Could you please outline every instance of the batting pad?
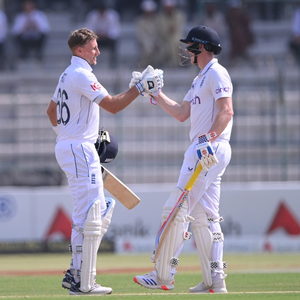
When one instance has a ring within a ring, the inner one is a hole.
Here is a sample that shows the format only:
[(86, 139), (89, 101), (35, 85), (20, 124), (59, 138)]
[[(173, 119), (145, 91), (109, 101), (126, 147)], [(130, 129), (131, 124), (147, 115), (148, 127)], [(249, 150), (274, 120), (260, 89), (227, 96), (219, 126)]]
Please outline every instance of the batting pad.
[(210, 223), (210, 231), (212, 232), (213, 238), (213, 242), (211, 258), (212, 259), (211, 263), (212, 277), (216, 276), (217, 274), (215, 273), (219, 273), (224, 274), (224, 270), (223, 269), (227, 267), (226, 262), (223, 262), (223, 246), (224, 236), (221, 230), (221, 227), (219, 223), (219, 219), (213, 221), (209, 221)]
[(81, 283), (80, 287), (81, 291), (86, 292), (90, 291), (91, 287), (95, 280), (96, 276), (96, 266), (97, 254), (101, 239), (101, 209), (100, 200), (96, 200), (91, 206), (88, 211), (87, 218), (84, 227), (84, 236), (82, 248), (82, 255), (81, 278)]
[(211, 255), (213, 243), (213, 237), (212, 233), (209, 228), (209, 224), (207, 219), (207, 215), (201, 205), (198, 203), (195, 208), (193, 214), (195, 218), (191, 226), (196, 244), (202, 270), (202, 274), (204, 283), (207, 287), (212, 287), (211, 264)]
[(113, 212), (114, 208), (116, 203), (114, 199), (106, 197), (105, 199), (107, 208), (105, 212), (104, 216), (102, 219), (101, 234), (101, 238), (106, 233), (109, 226), (110, 225)]
[[(156, 263), (156, 268), (159, 278), (162, 282), (170, 280), (171, 268), (177, 266), (179, 260), (174, 257), (176, 252), (178, 248), (182, 243), (185, 230), (185, 226), (187, 213), (187, 205), (188, 204), (184, 203), (178, 214), (173, 222), (173, 226), (167, 235)], [(172, 192), (163, 209), (162, 218), (162, 224), (167, 219), (170, 213), (173, 209), (175, 205), (182, 193), (182, 192), (179, 188), (175, 188)]]

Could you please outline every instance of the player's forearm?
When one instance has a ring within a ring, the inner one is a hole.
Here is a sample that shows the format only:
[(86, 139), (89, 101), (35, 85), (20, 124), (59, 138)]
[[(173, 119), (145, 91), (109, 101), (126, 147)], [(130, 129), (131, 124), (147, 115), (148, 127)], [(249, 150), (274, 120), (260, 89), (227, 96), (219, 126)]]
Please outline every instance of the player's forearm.
[(53, 127), (57, 126), (57, 118), (50, 118), (49, 116), (50, 123), (51, 121), (52, 126), (55, 126)]
[(209, 131), (210, 132), (215, 132), (217, 133), (217, 137), (212, 139), (211, 142), (212, 142), (217, 139), (218, 136), (223, 132), (230, 121), (233, 115), (229, 110), (223, 110), (218, 113)]
[(178, 121), (183, 122), (189, 117), (189, 111), (186, 111), (182, 105), (171, 99), (166, 95), (162, 92), (160, 92), (159, 96), (153, 98), (155, 98), (155, 99), (166, 112), (178, 120)]
[(52, 125), (53, 126), (57, 126), (57, 104), (53, 101), (51, 100), (47, 110), (47, 114), (50, 121)]
[(100, 103), (99, 105), (104, 109), (113, 114), (115, 114), (119, 112), (125, 108), (135, 100), (139, 94), (139, 93), (136, 87), (135, 86), (124, 92), (114, 96), (108, 96), (103, 99)]

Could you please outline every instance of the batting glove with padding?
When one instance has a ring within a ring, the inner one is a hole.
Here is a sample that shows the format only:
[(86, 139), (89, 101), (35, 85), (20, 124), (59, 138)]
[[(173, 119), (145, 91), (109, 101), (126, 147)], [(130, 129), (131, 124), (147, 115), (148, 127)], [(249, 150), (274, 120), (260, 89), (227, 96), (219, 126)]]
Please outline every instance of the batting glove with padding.
[(208, 171), (208, 169), (218, 163), (218, 160), (214, 152), (211, 144), (209, 140), (215, 137), (216, 137), (216, 133), (212, 132), (214, 133), (210, 133), (202, 135), (198, 138), (198, 142), (195, 146), (196, 151), (199, 159), (202, 166), (203, 170)]
[(131, 88), (137, 84), (137, 83), (141, 81), (142, 77), (142, 73), (137, 71), (133, 71), (132, 74), (132, 78), (129, 84), (129, 88)]
[[(153, 67), (150, 65), (149, 64), (142, 73), (137, 71), (133, 71), (132, 74), (132, 78), (130, 84), (129, 82), (129, 86), (130, 88), (140, 82), (146, 75), (155, 71)], [(157, 68), (156, 70), (158, 70)]]
[(140, 91), (139, 87), (137, 85), (141, 82), (143, 83), (144, 78), (149, 78), (149, 75), (153, 73), (159, 76), (158, 80), (159, 82), (159, 77), (161, 82), (160, 85), (156, 91), (154, 88), (149, 90), (149, 92), (145, 89), (142, 93), (140, 92), (142, 96), (149, 97), (152, 104), (156, 104), (156, 101), (150, 96), (158, 96), (159, 93), (164, 84), (163, 79), (163, 70), (159, 69), (154, 69), (151, 65), (147, 65), (149, 66), (141, 73), (136, 71), (132, 72), (132, 78), (129, 84), (129, 87), (137, 86), (138, 90)]
[[(142, 73), (140, 72), (134, 71), (132, 74), (132, 78), (129, 84), (129, 86), (130, 88), (134, 86), (141, 81), (142, 75)], [(146, 93), (142, 93), (141, 96), (146, 97), (150, 97), (150, 100), (151, 104), (156, 105), (157, 103), (157, 101), (152, 97), (154, 96), (158, 96), (160, 91), (159, 89), (158, 91), (154, 92), (150, 95)], [(162, 70), (159, 71), (163, 72)]]

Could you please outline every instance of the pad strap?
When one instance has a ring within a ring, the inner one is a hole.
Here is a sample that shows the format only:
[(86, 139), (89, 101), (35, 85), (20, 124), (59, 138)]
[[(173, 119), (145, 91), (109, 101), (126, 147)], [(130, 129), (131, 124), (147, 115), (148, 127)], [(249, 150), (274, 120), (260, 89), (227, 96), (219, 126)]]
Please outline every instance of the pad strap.
[(73, 260), (71, 260), (71, 264), (70, 267), (71, 265), (70, 272), (73, 276), (75, 276), (80, 277), (81, 275), (81, 270), (80, 269), (76, 269), (72, 268), (73, 266)]
[(70, 273), (74, 276), (80, 277), (81, 275), (81, 270), (79, 269), (74, 269), (73, 266), (73, 259), (71, 259), (70, 268)]
[(179, 259), (175, 257), (172, 257), (170, 261), (171, 268), (172, 267), (177, 267), (179, 264)]
[(224, 241), (224, 236), (222, 232), (212, 232), (213, 240), (214, 243), (220, 242)]
[(224, 218), (220, 216), (219, 218), (215, 218), (209, 217), (207, 219), (209, 223), (219, 223), (225, 220), (224, 219)]
[(72, 228), (76, 230), (76, 231), (80, 233), (84, 233), (84, 228), (76, 224), (72, 224)]
[(227, 263), (222, 261), (211, 261), (210, 264), (212, 270), (219, 269), (226, 269), (227, 267)]
[(75, 254), (82, 253), (82, 245), (77, 244), (73, 246), (71, 243), (69, 246), (69, 253), (73, 253)]

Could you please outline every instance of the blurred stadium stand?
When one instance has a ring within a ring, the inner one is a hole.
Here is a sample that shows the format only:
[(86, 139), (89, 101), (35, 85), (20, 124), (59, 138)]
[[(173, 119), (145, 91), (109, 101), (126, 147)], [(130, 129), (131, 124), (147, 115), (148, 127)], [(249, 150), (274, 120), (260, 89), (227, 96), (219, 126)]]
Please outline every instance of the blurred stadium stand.
[[(222, 180), (226, 182), (271, 181), (300, 181), (300, 88), (300, 71), (289, 52), (287, 44), (290, 33), (290, 21), (288, 17), (278, 20), (254, 20), (253, 27), (257, 39), (250, 51), (253, 58), (253, 65), (243, 64), (233, 67), (227, 66), (234, 85), (234, 127), (232, 137), (232, 160)], [(69, 63), (70, 55), (66, 40), (71, 30), (82, 27), (82, 24), (72, 22), (72, 16), (65, 11), (61, 13), (56, 12), (47, 12), (51, 25), (51, 33), (45, 49), (45, 60), (41, 66), (33, 61), (12, 64), (12, 69), (0, 73), (0, 185), (64, 185), (66, 181), (57, 164), (54, 155), (55, 135), (47, 118), (46, 109), (56, 86), (59, 75)], [(132, 105), (116, 115), (111, 115), (101, 110), (101, 121), (100, 126), (111, 132), (119, 141), (119, 153), (115, 161), (106, 166), (126, 183), (165, 183), (176, 182), (184, 152), (188, 145), (189, 120), (181, 124), (169, 116), (159, 107), (150, 104), (148, 98), (139, 97)], [(112, 95), (127, 89), (133, 70), (138, 68), (137, 62), (138, 50), (134, 36), (134, 23), (125, 22), (122, 26), (122, 35), (119, 46), (119, 67), (112, 70), (108, 68), (105, 49), (103, 50), (94, 69), (96, 76)], [(192, 66), (187, 68), (164, 69), (165, 86), (164, 91), (180, 103), (198, 70)]]

